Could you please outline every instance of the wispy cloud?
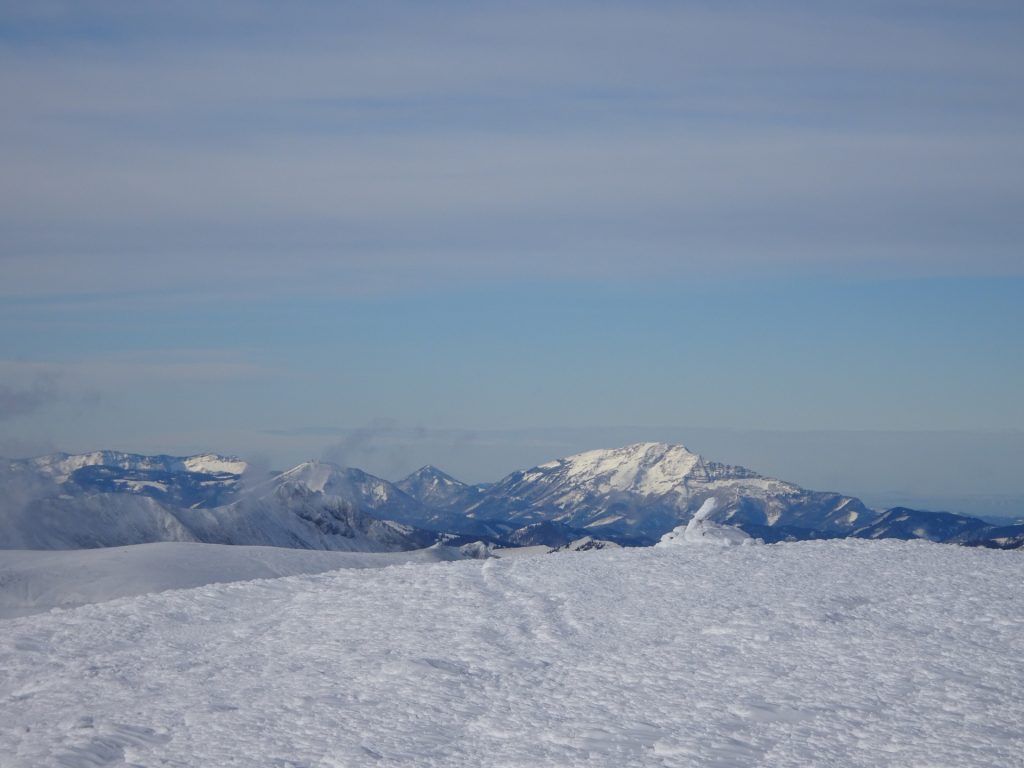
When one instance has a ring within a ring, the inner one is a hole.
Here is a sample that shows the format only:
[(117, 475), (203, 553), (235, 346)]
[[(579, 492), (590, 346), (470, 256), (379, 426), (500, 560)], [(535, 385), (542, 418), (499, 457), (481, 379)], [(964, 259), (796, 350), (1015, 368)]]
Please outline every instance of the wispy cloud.
[[(308, 458), (328, 453), (385, 473), (414, 460), (470, 467), (481, 452), (499, 469), (589, 446), (542, 434), (519, 440), (375, 425), (361, 432), (315, 426), (362, 424), (375, 414), (433, 426), (698, 423), (742, 427), (983, 427), (1024, 424), (1019, 393), (1024, 189), (1024, 6), (1010, 0), (705, 2), (298, 2), (0, 2), (0, 403), (8, 404), (2, 445), (190, 451), (226, 446)], [(288, 425), (313, 425), (311, 432), (267, 434)]]
[(4, 421), (36, 412), (56, 402), (59, 397), (55, 375), (47, 373), (37, 373), (29, 384), (20, 386), (8, 384), (0, 380), (0, 421)]
[(0, 45), (0, 96), (7, 107), (0, 129), (3, 294), (16, 295), (233, 285), (237, 291), (350, 291), (456, 280), (716, 274), (802, 270), (875, 275), (1020, 274), (1022, 190), (1015, 170), (1024, 158), (1019, 128), (1024, 112), (1023, 14), (1009, 3), (828, 6), (793, 1), (772, 9), (678, 4), (306, 4), (284, 10), (269, 4), (186, 4), (127, 11), (122, 3), (51, 6), (49, 14), (19, 9)]
[(109, 386), (128, 387), (152, 383), (190, 382), (194, 383), (227, 381), (289, 375), (285, 370), (240, 359), (237, 351), (209, 350), (162, 350), (158, 351), (96, 355), (87, 360), (52, 362), (46, 361), (0, 360), (0, 379), (19, 380), (31, 379), (35, 383), (28, 389), (23, 388), (10, 391), (22, 393), (27, 403), (39, 398), (41, 405), (55, 400), (55, 382), (60, 381), (80, 389), (105, 388)]

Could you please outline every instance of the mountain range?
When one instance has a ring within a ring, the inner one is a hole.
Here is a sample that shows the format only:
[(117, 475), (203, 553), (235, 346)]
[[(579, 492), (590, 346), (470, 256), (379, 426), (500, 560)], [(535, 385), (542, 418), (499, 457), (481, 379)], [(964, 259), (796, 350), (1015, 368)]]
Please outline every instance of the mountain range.
[(350, 551), (403, 551), (442, 542), (457, 545), (478, 541), (500, 546), (545, 546), (553, 548), (589, 548), (609, 543), (646, 547), (689, 520), (710, 500), (714, 502), (711, 522), (734, 526), (767, 542), (849, 537), (915, 539), (1005, 548), (1024, 547), (1024, 525), (996, 527), (974, 517), (901, 508), (872, 510), (855, 497), (806, 489), (738, 466), (709, 461), (679, 444), (641, 443), (620, 448), (589, 451), (515, 472), (490, 485), (469, 485), (429, 465), (394, 483), (357, 469), (310, 461), (287, 470), (258, 477), (242, 459), (207, 454), (186, 457), (152, 456), (106, 451), (75, 455), (63, 454), (0, 462), (0, 548), (71, 549), (163, 541), (184, 541)]

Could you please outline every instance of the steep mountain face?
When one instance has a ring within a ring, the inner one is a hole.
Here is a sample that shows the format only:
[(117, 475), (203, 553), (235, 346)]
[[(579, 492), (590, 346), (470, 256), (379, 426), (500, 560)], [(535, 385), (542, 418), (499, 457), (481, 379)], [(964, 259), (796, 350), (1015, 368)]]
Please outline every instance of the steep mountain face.
[(716, 498), (715, 521), (732, 524), (814, 530), (839, 535), (849, 534), (856, 524), (875, 517), (859, 500), (838, 494), (807, 491), (795, 485), (762, 476), (745, 468), (707, 461), (680, 445), (644, 443), (617, 449), (590, 451), (511, 474), (490, 488), (481, 500), (469, 508), (468, 514), (478, 520), (501, 520), (526, 524), (548, 520), (586, 531), (594, 536), (628, 543), (653, 544), (661, 535), (688, 521), (707, 499)]
[(342, 500), (376, 517), (402, 523), (426, 530), (495, 539), (505, 532), (515, 527), (501, 524), (485, 524), (467, 517), (462, 510), (438, 509), (425, 504), (401, 490), (397, 485), (355, 468), (348, 468), (325, 462), (306, 462), (282, 473), (261, 486), (257, 486), (256, 491), (286, 483), (297, 483), (330, 497)]
[(395, 522), (376, 518), (362, 511), (349, 502), (313, 489), (296, 479), (277, 483), (268, 493), (248, 495), (229, 505), (215, 509), (198, 509), (178, 510), (177, 516), (199, 541), (207, 543), (243, 544), (340, 551), (386, 552), (415, 549), (432, 545), (437, 541), (437, 535)]
[(259, 492), (286, 484), (303, 486), (312, 491), (347, 502), (354, 507), (376, 517), (403, 522), (422, 521), (430, 517), (430, 513), (420, 502), (401, 491), (392, 483), (355, 468), (347, 468), (325, 462), (310, 461), (299, 465), (278, 475), (254, 491)]
[(447, 511), (463, 511), (482, 497), (484, 490), (481, 486), (471, 486), (456, 479), (434, 466), (426, 465), (395, 484), (399, 489), (425, 506), (436, 510)]
[(193, 542), (200, 540), (175, 516), (175, 512), (148, 497), (123, 493), (70, 496), (66, 494), (28, 500), (23, 504), (0, 504), (0, 549), (81, 549), (116, 546), (162, 541)]

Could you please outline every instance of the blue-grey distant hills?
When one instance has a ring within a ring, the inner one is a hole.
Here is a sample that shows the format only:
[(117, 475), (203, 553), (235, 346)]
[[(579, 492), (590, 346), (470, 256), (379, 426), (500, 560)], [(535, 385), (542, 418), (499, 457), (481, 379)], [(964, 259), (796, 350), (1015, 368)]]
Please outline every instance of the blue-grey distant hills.
[(642, 443), (621, 448), (589, 451), (513, 473), (491, 485), (468, 485), (429, 465), (394, 484), (358, 469), (310, 461), (283, 472), (255, 478), (244, 460), (210, 454), (186, 457), (148, 456), (110, 451), (74, 455), (60, 454), (0, 463), (0, 548), (74, 549), (163, 541), (190, 541), (355, 551), (395, 551), (413, 549), (440, 542), (457, 544), (480, 540), (501, 546), (565, 547), (582, 540), (642, 546), (652, 544), (672, 528), (687, 522), (708, 499), (715, 499), (714, 521), (734, 525), (767, 542), (847, 537), (916, 539), (1005, 548), (1024, 547), (1024, 524), (998, 527), (973, 517), (903, 508), (875, 511), (854, 497), (805, 489), (740, 467), (707, 460), (678, 444)]

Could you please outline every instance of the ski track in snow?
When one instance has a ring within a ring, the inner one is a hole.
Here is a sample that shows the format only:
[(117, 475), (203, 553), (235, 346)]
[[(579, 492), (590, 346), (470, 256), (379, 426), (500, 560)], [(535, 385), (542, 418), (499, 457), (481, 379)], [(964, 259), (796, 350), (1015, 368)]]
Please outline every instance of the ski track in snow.
[(0, 622), (0, 766), (483, 766), (1024, 766), (1024, 558), (1019, 554), (921, 543), (842, 541), (750, 547), (672, 547), (393, 567), (217, 585), (131, 598)]

